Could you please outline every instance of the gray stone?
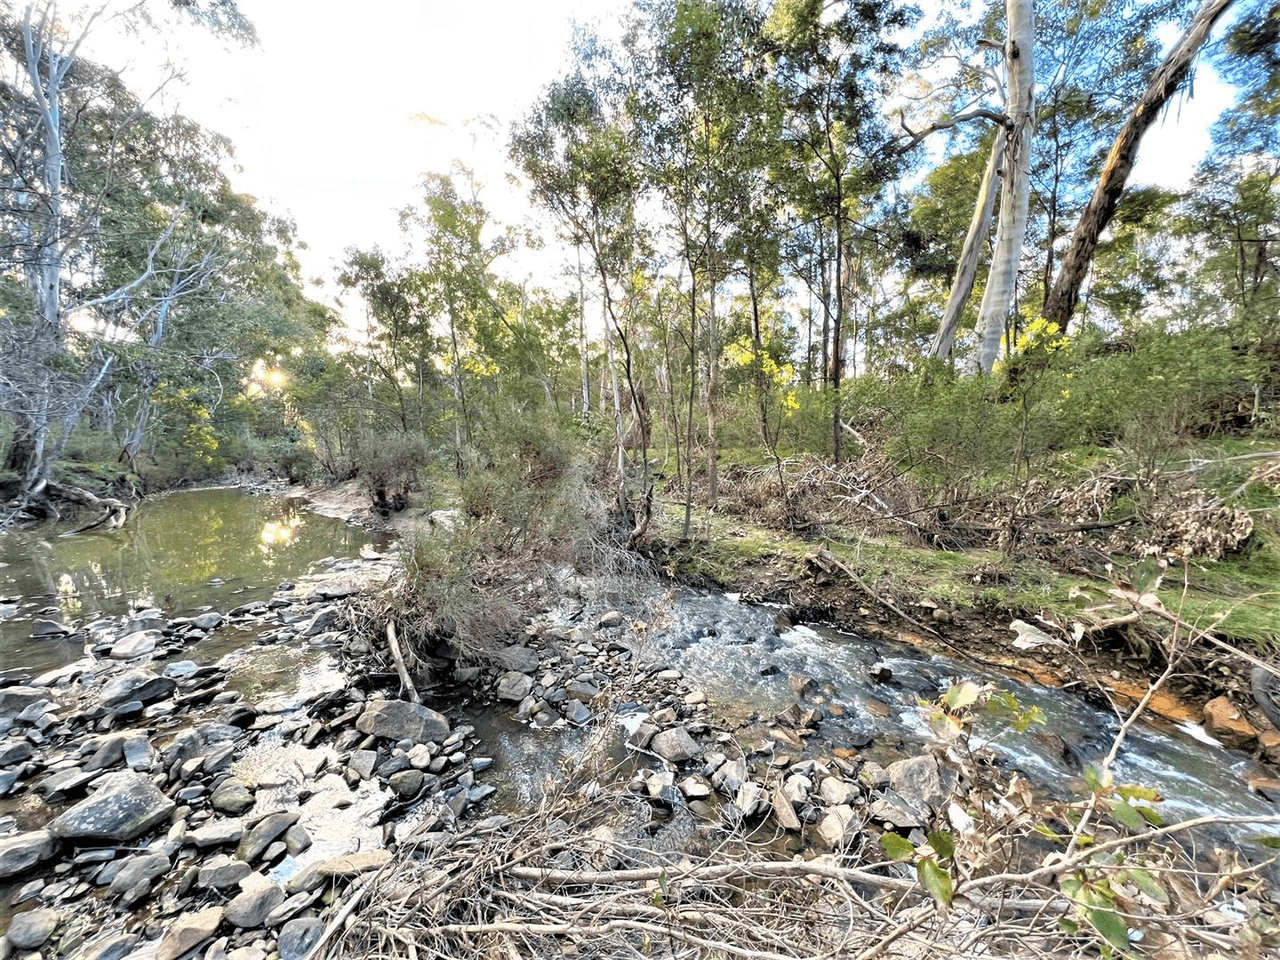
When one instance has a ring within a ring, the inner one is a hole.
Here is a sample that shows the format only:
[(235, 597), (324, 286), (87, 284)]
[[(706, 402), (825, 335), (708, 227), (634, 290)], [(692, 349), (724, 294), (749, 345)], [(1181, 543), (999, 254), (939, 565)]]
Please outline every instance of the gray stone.
[(299, 635), (304, 638), (312, 637), (333, 629), (339, 625), (339, 610), (335, 607), (325, 607), (312, 616), (310, 620), (300, 628)]
[(36, 687), (26, 686), (10, 686), (0, 688), (0, 716), (10, 716), (15, 715), (31, 704), (47, 699), (48, 691)]
[(243, 835), (243, 823), (239, 817), (216, 818), (191, 831), (187, 835), (187, 842), (193, 844), (197, 847), (203, 849), (220, 846), (239, 842)]
[(885, 823), (899, 830), (907, 830), (918, 827), (924, 827), (929, 819), (929, 812), (927, 807), (917, 801), (909, 801), (891, 791), (886, 791), (884, 797), (873, 800), (867, 807), (868, 816), (873, 820)]
[(150, 655), (163, 640), (163, 634), (157, 630), (145, 630), (122, 637), (112, 644), (110, 651), (111, 658), (119, 660), (128, 660)]
[(209, 611), (191, 618), (191, 624), (199, 629), (206, 631), (210, 631), (215, 629), (223, 623), (225, 619), (222, 614), (216, 611)]
[(284, 835), (285, 848), (289, 855), (296, 856), (311, 847), (313, 842), (309, 832), (300, 824), (294, 824), (287, 829)]
[(812, 785), (810, 778), (801, 774), (791, 774), (781, 784), (781, 792), (794, 807), (803, 806), (808, 800)]
[(14, 916), (6, 936), (10, 945), (19, 949), (35, 949), (41, 947), (53, 934), (60, 920), (59, 914), (55, 910), (38, 908), (18, 914)]
[(348, 767), (358, 774), (361, 780), (369, 780), (377, 763), (377, 752), (372, 750), (357, 750), (352, 753), (348, 762)]
[(257, 861), (270, 844), (283, 834), (287, 829), (298, 821), (299, 817), (298, 811), (271, 813), (252, 827), (241, 840), (236, 852), (236, 857), (250, 863)]
[(158, 632), (168, 626), (168, 622), (163, 613), (158, 609), (153, 608), (140, 611), (131, 619), (127, 622), (121, 632), (121, 637), (136, 633), (154, 631)]
[(774, 790), (772, 798), (773, 811), (779, 826), (788, 831), (797, 832), (801, 829), (801, 824), (790, 799), (785, 793), (780, 783)]
[(682, 762), (698, 756), (700, 752), (700, 747), (683, 725), (660, 732), (654, 736), (650, 743), (650, 749), (660, 757), (674, 763)]
[(99, 774), (95, 772), (87, 772), (81, 768), (72, 767), (57, 772), (43, 779), (36, 786), (36, 791), (47, 797), (52, 797), (59, 794), (68, 795), (80, 792), (82, 788), (97, 778)]
[(589, 702), (600, 694), (600, 689), (595, 685), (586, 681), (576, 680), (566, 685), (566, 690), (569, 696), (584, 702)]
[(135, 668), (114, 676), (103, 685), (100, 692), (100, 698), (103, 704), (109, 707), (135, 700), (145, 704), (160, 700), (172, 695), (177, 690), (177, 683), (173, 679), (159, 676), (150, 671), (139, 668)]
[(522, 673), (531, 673), (537, 670), (541, 664), (538, 652), (524, 645), (512, 645), (506, 647), (495, 656), (498, 663), (507, 670)]
[(70, 627), (58, 621), (49, 619), (35, 619), (32, 623), (31, 637), (36, 638), (70, 635), (73, 631)]
[(160, 853), (136, 855), (127, 859), (110, 884), (108, 892), (112, 896), (121, 896), (141, 883), (149, 884), (169, 870), (170, 862), (166, 855)]
[(126, 763), (130, 769), (137, 771), (148, 771), (152, 768), (154, 752), (145, 734), (127, 737), (122, 744), (123, 755)]
[(749, 818), (757, 816), (764, 812), (768, 806), (768, 800), (764, 789), (758, 784), (753, 781), (746, 781), (739, 789), (734, 799), (734, 804), (743, 817)]
[(177, 680), (185, 680), (195, 675), (199, 668), (198, 664), (191, 660), (182, 660), (167, 664), (162, 672), (162, 676)]
[(597, 629), (607, 629), (621, 626), (624, 623), (622, 615), (619, 611), (614, 610), (604, 613), (597, 622)]
[(592, 714), (591, 710), (581, 701), (577, 699), (571, 699), (564, 706), (563, 711), (566, 718), (573, 723), (580, 726), (585, 724), (590, 721)]
[(27, 740), (7, 739), (0, 746), (0, 767), (8, 766), (23, 762), (30, 758), (35, 750)]
[(726, 796), (733, 797), (747, 778), (747, 765), (745, 759), (740, 758), (733, 760), (727, 761), (718, 768), (711, 776), (712, 785)]
[(509, 671), (500, 678), (496, 692), (497, 697), (501, 700), (512, 702), (518, 702), (529, 696), (534, 686), (534, 679), (526, 674), (515, 671)]
[(711, 796), (712, 789), (706, 781), (696, 776), (690, 776), (679, 782), (678, 787), (687, 800), (704, 800)]
[(121, 842), (134, 839), (167, 819), (176, 807), (176, 803), (159, 791), (147, 778), (135, 772), (129, 771), (104, 775), (96, 792), (78, 803), (53, 820), (48, 827), (53, 836), (68, 839), (91, 839)]
[(108, 935), (106, 939), (96, 942), (83, 953), (79, 955), (78, 960), (123, 960), (135, 951), (137, 943), (137, 936), (130, 934), (120, 934), (116, 935)]
[(823, 779), (820, 785), (819, 792), (824, 802), (829, 806), (836, 806), (844, 804), (851, 804), (858, 796), (857, 788), (837, 777), (830, 776)]
[(242, 892), (232, 899), (225, 908), (225, 919), (240, 928), (256, 928), (263, 924), (270, 913), (282, 904), (286, 897), (285, 890), (281, 887), (268, 881), (260, 874), (253, 873), (243, 879), (240, 884)]
[(225, 911), (222, 906), (211, 906), (194, 913), (184, 913), (174, 920), (165, 933), (156, 949), (155, 960), (175, 960), (202, 944), (213, 936), (223, 919)]
[(833, 848), (845, 846), (856, 835), (855, 815), (853, 808), (848, 805), (838, 805), (828, 809), (826, 814), (818, 825), (818, 834), (826, 845)]
[(439, 713), (427, 707), (406, 701), (387, 700), (369, 703), (357, 721), (356, 727), (361, 733), (370, 734), (398, 741), (407, 739), (417, 743), (443, 740), (449, 733), (450, 727), (447, 719)]
[(235, 816), (243, 813), (253, 805), (254, 798), (247, 785), (236, 777), (227, 777), (214, 791), (210, 798), (210, 802), (215, 810)]
[(301, 918), (288, 921), (280, 930), (278, 941), (278, 950), (281, 960), (303, 960), (318, 940), (325, 927), (325, 922), (316, 918)]
[(87, 771), (91, 771), (108, 769), (119, 764), (123, 761), (123, 746), (124, 736), (112, 736), (101, 741), (95, 751), (84, 764), (83, 769)]
[(409, 799), (417, 795), (421, 790), (425, 777), (421, 770), (411, 768), (407, 770), (400, 771), (392, 775), (389, 780), (390, 786), (401, 799)]
[(199, 887), (210, 889), (224, 889), (235, 886), (252, 872), (250, 865), (242, 860), (236, 859), (226, 855), (218, 855), (203, 863), (199, 869), (196, 882)]
[(926, 755), (900, 760), (888, 766), (889, 783), (893, 791), (911, 804), (921, 804), (938, 810), (948, 798), (948, 793), (944, 787), (936, 758)]

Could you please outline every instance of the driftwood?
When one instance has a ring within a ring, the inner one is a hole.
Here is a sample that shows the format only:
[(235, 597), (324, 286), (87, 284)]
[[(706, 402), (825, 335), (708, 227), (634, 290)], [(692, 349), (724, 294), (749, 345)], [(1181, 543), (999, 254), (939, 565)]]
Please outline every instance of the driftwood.
[(46, 488), (46, 494), (52, 498), (77, 504), (101, 511), (96, 518), (72, 530), (65, 532), (61, 536), (70, 536), (105, 526), (108, 529), (118, 529), (124, 526), (133, 508), (133, 504), (113, 498), (100, 497), (79, 487), (54, 482), (50, 482)]
[(398, 674), (401, 682), (411, 701), (416, 704), (421, 704), (422, 700), (410, 676), (401, 647), (398, 641), (396, 628), (394, 619), (389, 619), (387, 624), (386, 633), (389, 648)]

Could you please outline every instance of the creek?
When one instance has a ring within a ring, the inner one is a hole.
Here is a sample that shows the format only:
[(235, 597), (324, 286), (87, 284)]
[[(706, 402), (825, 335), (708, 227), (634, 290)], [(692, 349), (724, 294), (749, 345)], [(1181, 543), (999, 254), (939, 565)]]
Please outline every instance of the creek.
[[(849, 750), (884, 762), (910, 755), (935, 737), (919, 701), (933, 699), (959, 680), (987, 681), (1014, 694), (1024, 707), (1038, 707), (1048, 723), (1023, 734), (997, 722), (981, 722), (973, 736), (1049, 797), (1066, 798), (1086, 793), (1080, 771), (1104, 757), (1120, 721), (1072, 693), (1028, 684), (960, 660), (936, 656), (881, 638), (873, 640), (814, 624), (777, 630), (778, 611), (717, 593), (682, 591), (646, 598), (650, 627), (633, 642), (636, 662), (674, 666), (703, 689), (720, 712), (739, 719), (768, 718), (794, 702), (796, 678), (813, 678), (804, 699), (825, 713), (818, 737), (824, 751)], [(82, 655), (81, 641), (31, 637), (32, 620), (40, 615), (78, 622), (155, 605), (175, 617), (210, 608), (221, 610), (269, 597), (279, 582), (296, 579), (330, 558), (356, 556), (365, 546), (384, 547), (385, 538), (307, 510), (302, 499), (251, 495), (231, 488), (178, 492), (143, 504), (123, 531), (62, 538), (49, 529), (0, 537), (0, 651), (6, 671), (38, 672), (72, 662)], [(1167, 820), (1205, 814), (1264, 816), (1276, 813), (1276, 805), (1246, 788), (1246, 774), (1266, 772), (1247, 756), (1211, 741), (1198, 727), (1156, 721), (1131, 730), (1114, 768), (1115, 781), (1154, 787), (1163, 797)], [(469, 707), (464, 712), (494, 757), (500, 806), (512, 809), (533, 803), (541, 781), (581, 748), (587, 733), (575, 729), (535, 730), (510, 719), (510, 707)], [(276, 669), (256, 658), (244, 681), (255, 687), (247, 693), (290, 695), (299, 684), (342, 684), (326, 654), (286, 646), (275, 650)], [(208, 664), (253, 640), (234, 632), (216, 642), (211, 637), (184, 655)], [(622, 734), (616, 734), (609, 752), (623, 757)], [(572, 626), (574, 609), (559, 618)]]

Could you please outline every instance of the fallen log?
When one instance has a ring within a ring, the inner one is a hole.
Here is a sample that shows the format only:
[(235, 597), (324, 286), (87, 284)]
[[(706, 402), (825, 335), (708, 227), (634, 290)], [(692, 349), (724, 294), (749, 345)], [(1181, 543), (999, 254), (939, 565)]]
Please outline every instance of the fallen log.
[(113, 498), (100, 497), (82, 488), (51, 481), (45, 489), (46, 497), (73, 503), (101, 511), (99, 515), (94, 519), (62, 534), (63, 537), (71, 536), (104, 526), (108, 529), (119, 529), (124, 526), (133, 508), (133, 504)]

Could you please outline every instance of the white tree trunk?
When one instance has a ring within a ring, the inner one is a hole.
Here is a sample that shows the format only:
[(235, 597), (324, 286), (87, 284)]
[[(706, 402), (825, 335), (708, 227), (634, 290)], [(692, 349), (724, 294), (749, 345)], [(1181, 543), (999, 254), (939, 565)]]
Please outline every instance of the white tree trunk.
[(975, 361), (979, 370), (988, 374), (994, 365), (1012, 308), (1028, 216), (1030, 189), (1030, 157), (1034, 118), (1033, 50), (1035, 37), (1033, 0), (1006, 0), (1008, 35), (1005, 51), (1008, 94), (1007, 112), (1012, 122), (1004, 137), (1004, 184), (1001, 193), (1000, 214), (991, 270), (982, 302), (978, 324), (979, 342)]
[(982, 242), (989, 232), (996, 197), (999, 191), (997, 182), (1000, 160), (1004, 150), (1004, 138), (998, 133), (993, 142), (991, 153), (980, 188), (973, 216), (965, 238), (956, 272), (938, 332), (929, 352), (929, 358), (947, 358), (953, 353), (956, 334), (961, 317), (974, 285)]

